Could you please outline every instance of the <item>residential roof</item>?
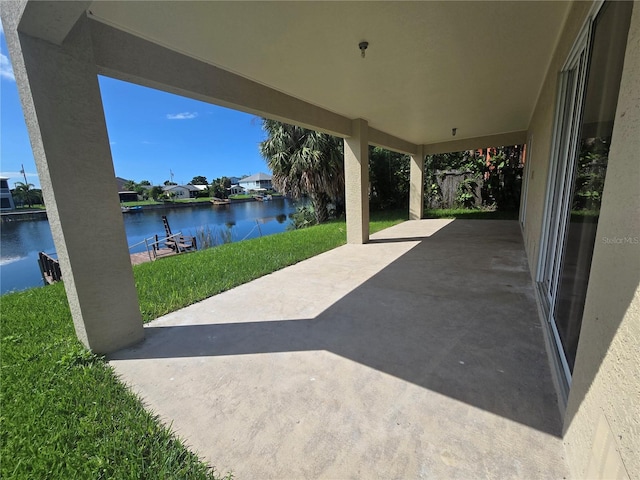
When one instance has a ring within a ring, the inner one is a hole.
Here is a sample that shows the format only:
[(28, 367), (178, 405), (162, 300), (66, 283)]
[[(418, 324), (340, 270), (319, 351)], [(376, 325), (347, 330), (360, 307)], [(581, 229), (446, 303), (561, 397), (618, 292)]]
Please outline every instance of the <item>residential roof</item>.
[(129, 181), (121, 177), (116, 177), (117, 190), (120, 192), (121, 191), (125, 190), (124, 185)]
[(261, 172), (244, 178), (239, 181), (239, 183), (243, 183), (254, 182), (259, 181), (272, 180), (272, 176), (268, 174)]
[(181, 188), (186, 189), (190, 191), (200, 191), (200, 189), (193, 185), (166, 185), (162, 186), (163, 191), (166, 191), (171, 190), (177, 188)]

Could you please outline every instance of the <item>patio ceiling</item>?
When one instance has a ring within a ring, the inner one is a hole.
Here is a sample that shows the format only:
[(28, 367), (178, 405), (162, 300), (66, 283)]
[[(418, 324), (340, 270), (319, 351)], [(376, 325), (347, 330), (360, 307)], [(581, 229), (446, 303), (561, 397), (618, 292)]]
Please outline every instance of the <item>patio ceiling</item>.
[[(374, 128), (419, 145), (452, 140), (451, 127), (458, 128), (456, 140), (526, 130), (561, 28), (570, 8), (567, 2), (518, 2), (93, 2), (88, 8), (95, 19), (351, 119), (363, 118)], [(365, 59), (361, 58), (358, 43), (363, 40), (370, 42)]]

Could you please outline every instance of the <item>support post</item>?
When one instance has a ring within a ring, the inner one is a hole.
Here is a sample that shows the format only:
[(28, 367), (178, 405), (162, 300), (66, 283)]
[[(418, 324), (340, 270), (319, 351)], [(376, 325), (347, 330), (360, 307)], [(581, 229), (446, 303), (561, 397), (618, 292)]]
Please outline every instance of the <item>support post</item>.
[(346, 219), (347, 231), (347, 243), (354, 244), (363, 244), (369, 241), (369, 177), (368, 154), (368, 122), (362, 119), (352, 120), (352, 135), (344, 140), (345, 186)]
[(418, 220), (422, 219), (424, 211), (424, 162), (423, 147), (419, 145), (416, 154), (411, 155), (410, 166), (409, 220)]
[(41, 184), (54, 241), (62, 269), (64, 284), (78, 338), (95, 353), (108, 353), (139, 341), (144, 337), (142, 323), (127, 245), (97, 75), (86, 17), (82, 15), (59, 45), (20, 32), (18, 26), (25, 2), (10, 4), (3, 14), (5, 32)]

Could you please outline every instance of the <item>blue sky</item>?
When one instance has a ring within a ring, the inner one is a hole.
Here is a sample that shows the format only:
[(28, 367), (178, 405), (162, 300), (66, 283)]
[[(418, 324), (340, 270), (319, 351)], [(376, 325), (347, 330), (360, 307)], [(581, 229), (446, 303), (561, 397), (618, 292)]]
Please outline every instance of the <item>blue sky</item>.
[[(257, 147), (265, 136), (258, 117), (105, 77), (99, 77), (101, 91), (116, 176), (136, 181), (147, 180), (159, 185), (170, 178), (170, 171), (174, 172), (174, 182), (187, 184), (194, 176), (203, 175), (208, 181), (223, 176), (239, 176), (269, 171)], [(23, 181), (20, 170), (23, 163), (29, 183), (40, 186), (28, 135), (8, 54), (3, 32), (0, 37), (0, 174), (10, 178), (9, 183), (12, 188), (15, 181)]]

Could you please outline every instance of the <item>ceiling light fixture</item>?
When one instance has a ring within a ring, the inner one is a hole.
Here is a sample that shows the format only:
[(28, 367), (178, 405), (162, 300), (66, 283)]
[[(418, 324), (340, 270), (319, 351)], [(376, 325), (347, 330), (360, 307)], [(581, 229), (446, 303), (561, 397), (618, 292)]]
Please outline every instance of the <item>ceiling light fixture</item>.
[(368, 47), (369, 43), (367, 41), (363, 41), (359, 43), (359, 48), (361, 51), (361, 57), (364, 58), (365, 58), (365, 52)]

